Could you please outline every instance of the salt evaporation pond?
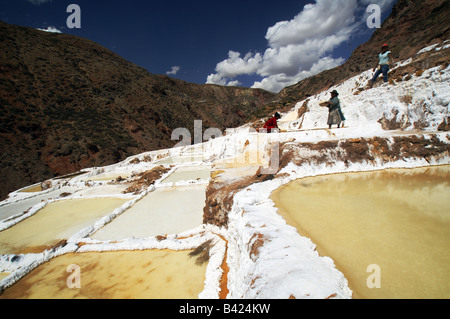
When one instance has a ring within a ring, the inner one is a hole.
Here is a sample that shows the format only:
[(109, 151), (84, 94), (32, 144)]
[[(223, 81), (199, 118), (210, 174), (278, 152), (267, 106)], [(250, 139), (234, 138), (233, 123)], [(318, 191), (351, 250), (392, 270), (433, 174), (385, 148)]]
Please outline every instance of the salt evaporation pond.
[(96, 181), (100, 182), (105, 181), (112, 181), (117, 179), (120, 178), (126, 179), (130, 177), (131, 175), (131, 173), (127, 172), (120, 173), (116, 172), (110, 172), (108, 173), (104, 173), (94, 176), (86, 178), (87, 180), (92, 181)]
[[(20, 193), (38, 193), (43, 191), (42, 185), (40, 183), (25, 188), (18, 191)], [(55, 180), (64, 180), (68, 181), (75, 177), (77, 177), (86, 174), (86, 172), (82, 171), (81, 172), (77, 172), (72, 174), (64, 175), (65, 176), (56, 177)]]
[(156, 163), (160, 165), (167, 164), (178, 164), (187, 163), (198, 162), (202, 162), (204, 159), (203, 155), (193, 155), (189, 156), (182, 156), (168, 157), (164, 159), (157, 161)]
[(30, 194), (30, 196), (26, 198), (0, 206), (0, 220), (4, 220), (16, 215), (25, 213), (26, 211), (44, 201), (47, 201), (51, 199), (56, 199), (60, 198), (63, 193), (75, 193), (78, 189), (74, 187), (66, 187), (51, 191), (36, 192), (35, 194)]
[(193, 166), (191, 167), (181, 167), (176, 169), (172, 174), (162, 181), (164, 183), (175, 183), (183, 181), (209, 180), (210, 174), (211, 166)]
[[(38, 267), (23, 278), (14, 285), (3, 292), (0, 299), (197, 299), (204, 288), (205, 275), (207, 263), (200, 265), (196, 263), (196, 259), (189, 256), (190, 251), (150, 250), (144, 251), (99, 252), (71, 254), (60, 256)], [(69, 277), (73, 272), (73, 268), (67, 269), (71, 264), (79, 267), (80, 289), (71, 287), (77, 280)]]
[(41, 192), (43, 190), (41, 184), (36, 184), (38, 185), (34, 185), (24, 189), (19, 192), (23, 193), (34, 193)]
[[(296, 227), (301, 235), (312, 239), (320, 255), (331, 257), (349, 281), (349, 286), (354, 292), (354, 298), (393, 298), (450, 298), (450, 166), (407, 170), (391, 170), (375, 172), (332, 175), (301, 179), (293, 182), (275, 191), (272, 197), (281, 214), (291, 226)], [(375, 279), (380, 279), (381, 288), (370, 289), (367, 283), (370, 276), (370, 284)], [(373, 264), (380, 268), (368, 268)]]
[(181, 187), (159, 188), (152, 192), (135, 204), (128, 210), (116, 218), (110, 223), (91, 236), (94, 239), (105, 241), (106, 240), (119, 240), (133, 237), (138, 238), (145, 238), (160, 235), (171, 234), (175, 234), (199, 227), (203, 222), (203, 210), (206, 199), (206, 185), (193, 185), (191, 186)]
[(98, 199), (87, 199), (65, 200), (57, 201), (49, 204), (34, 215), (7, 229), (0, 232), (0, 254), (14, 254), (37, 253), (42, 252), (56, 244), (60, 241), (69, 238), (84, 228), (90, 226), (102, 217), (112, 213), (116, 209), (125, 204), (128, 200), (112, 198), (100, 198)]

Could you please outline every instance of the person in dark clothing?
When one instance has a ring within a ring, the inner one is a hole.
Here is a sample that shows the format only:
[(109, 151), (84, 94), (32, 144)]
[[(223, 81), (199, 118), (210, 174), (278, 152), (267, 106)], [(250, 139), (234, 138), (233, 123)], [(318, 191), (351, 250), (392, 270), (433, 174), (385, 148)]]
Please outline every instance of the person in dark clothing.
[(327, 108), (328, 106), (329, 112), (328, 120), (327, 125), (328, 123), (330, 130), (332, 127), (332, 125), (338, 125), (338, 128), (340, 128), (343, 121), (345, 121), (345, 118), (341, 109), (341, 107), (340, 102), (338, 98), (339, 94), (335, 89), (331, 94), (332, 97), (329, 102), (326, 103)]
[(267, 121), (263, 127), (263, 128), (267, 130), (268, 133), (272, 133), (273, 130), (278, 129), (278, 125), (277, 122), (281, 117), (281, 116), (278, 112), (276, 113), (275, 113), (274, 117), (273, 117)]

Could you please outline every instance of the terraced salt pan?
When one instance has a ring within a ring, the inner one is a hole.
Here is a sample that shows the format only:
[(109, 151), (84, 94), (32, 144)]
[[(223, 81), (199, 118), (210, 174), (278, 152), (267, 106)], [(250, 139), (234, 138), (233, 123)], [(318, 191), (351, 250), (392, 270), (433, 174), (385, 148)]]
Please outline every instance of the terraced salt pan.
[(172, 174), (162, 181), (162, 183), (175, 183), (183, 181), (209, 180), (210, 176), (211, 166), (190, 166), (188, 167), (180, 167), (175, 170)]
[[(38, 204), (51, 199), (58, 199), (62, 193), (73, 193), (80, 189), (73, 187), (68, 187), (50, 191), (45, 191), (37, 193), (26, 193), (30, 196), (23, 197), (23, 199), (0, 206), (0, 220), (4, 220), (16, 215), (21, 214)], [(21, 196), (25, 196), (22, 193)]]
[(156, 164), (160, 165), (169, 164), (180, 164), (185, 163), (202, 162), (204, 159), (203, 155), (194, 155), (190, 156), (179, 156), (169, 157), (156, 162)]
[[(17, 191), (19, 193), (38, 193), (44, 191), (44, 189), (42, 189), (41, 183), (39, 183)], [(69, 181), (74, 178), (86, 174), (86, 172), (78, 172), (76, 173), (75, 173), (59, 177), (58, 177), (53, 180), (57, 181), (61, 181), (63, 180), (65, 181)]]
[(4, 279), (10, 275), (10, 273), (0, 273), (0, 281)]
[(84, 188), (78, 191), (75, 195), (79, 197), (112, 196), (116, 195), (118, 196), (122, 194), (126, 189), (129, 185), (125, 183), (123, 184), (99, 185), (97, 186)]
[(126, 179), (131, 176), (131, 173), (127, 172), (117, 173), (119, 172), (107, 172), (109, 173), (104, 173), (94, 176), (85, 178), (85, 180), (96, 181), (111, 181), (115, 180), (120, 177), (124, 179)]
[[(197, 299), (204, 287), (205, 276), (207, 263), (200, 265), (196, 263), (196, 259), (189, 256), (190, 251), (148, 250), (146, 251), (99, 252), (87, 253), (69, 254), (58, 257), (40, 266), (27, 275), (1, 295), (0, 299), (138, 299)], [(75, 280), (68, 278), (71, 273), (67, 271), (69, 265), (79, 265), (81, 289), (69, 289), (67, 282), (74, 284)]]
[(38, 185), (34, 185), (24, 189), (19, 192), (26, 193), (34, 193), (41, 192), (42, 190), (41, 184), (36, 184)]
[(116, 209), (125, 204), (129, 200), (112, 198), (104, 198), (100, 199), (85, 199), (63, 200), (54, 202), (49, 204), (32, 216), (9, 228), (0, 232), (0, 254), (18, 254), (42, 252), (56, 244), (61, 240), (68, 239), (83, 229), (93, 224), (102, 217), (112, 213)]
[[(296, 227), (301, 235), (312, 239), (321, 255), (331, 257), (349, 281), (350, 287), (354, 292), (353, 298), (450, 298), (450, 262), (448, 251), (450, 244), (450, 213), (448, 209), (450, 205), (450, 166), (437, 167), (408, 170), (398, 170), (364, 173), (342, 174), (308, 178), (297, 180), (274, 192), (272, 196), (281, 214), (291, 226)], [(368, 265), (379, 265), (381, 272), (380, 288), (370, 289), (367, 285), (368, 278), (372, 273), (367, 273)]]
[(91, 238), (102, 241), (113, 240), (119, 240), (133, 237), (138, 238), (145, 238), (159, 235), (172, 234), (177, 234), (200, 226), (203, 222), (203, 210), (206, 199), (206, 185), (191, 185), (193, 186), (166, 188), (160, 188), (150, 193), (145, 197), (134, 205), (128, 210), (91, 236)]

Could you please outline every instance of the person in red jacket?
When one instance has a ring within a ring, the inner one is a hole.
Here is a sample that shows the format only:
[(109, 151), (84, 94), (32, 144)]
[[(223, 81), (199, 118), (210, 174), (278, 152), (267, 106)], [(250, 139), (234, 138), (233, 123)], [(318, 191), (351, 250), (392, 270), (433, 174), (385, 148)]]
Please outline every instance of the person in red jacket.
[(278, 121), (281, 117), (281, 116), (278, 112), (276, 113), (275, 113), (274, 117), (273, 117), (267, 121), (263, 127), (265, 129), (266, 129), (268, 133), (272, 133), (273, 129), (278, 129), (277, 119)]

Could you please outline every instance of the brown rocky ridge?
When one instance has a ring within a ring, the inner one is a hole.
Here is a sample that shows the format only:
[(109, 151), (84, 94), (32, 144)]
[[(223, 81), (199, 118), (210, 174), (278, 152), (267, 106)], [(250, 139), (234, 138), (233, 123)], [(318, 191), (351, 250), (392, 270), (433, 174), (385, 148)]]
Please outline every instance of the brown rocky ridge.
[(94, 42), (70, 35), (48, 33), (28, 28), (10, 25), (0, 21), (0, 146), (2, 150), (0, 161), (0, 172), (3, 182), (0, 188), (0, 198), (4, 198), (10, 191), (57, 176), (73, 173), (84, 168), (110, 165), (130, 156), (157, 149), (170, 148), (178, 142), (171, 139), (173, 130), (180, 127), (189, 129), (193, 133), (194, 120), (203, 120), (203, 130), (213, 127), (221, 130), (238, 126), (247, 122), (249, 117), (274, 98), (274, 94), (263, 90), (194, 84), (160, 75), (153, 75), (146, 70), (129, 62)]

